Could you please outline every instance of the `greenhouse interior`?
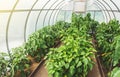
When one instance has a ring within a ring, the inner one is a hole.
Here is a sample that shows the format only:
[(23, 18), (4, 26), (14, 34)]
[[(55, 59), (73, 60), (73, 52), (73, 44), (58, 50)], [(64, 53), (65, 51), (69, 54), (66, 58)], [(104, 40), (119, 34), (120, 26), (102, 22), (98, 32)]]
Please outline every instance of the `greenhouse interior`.
[(120, 0), (0, 0), (0, 77), (120, 77)]

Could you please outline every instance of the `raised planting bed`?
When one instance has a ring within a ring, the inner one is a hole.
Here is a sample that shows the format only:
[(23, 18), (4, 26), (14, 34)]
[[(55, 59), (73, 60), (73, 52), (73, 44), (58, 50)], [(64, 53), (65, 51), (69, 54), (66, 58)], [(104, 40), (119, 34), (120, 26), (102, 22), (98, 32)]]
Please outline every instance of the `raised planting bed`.
[[(36, 68), (30, 75), (29, 77), (48, 77), (48, 72), (45, 65), (45, 60), (41, 62), (40, 62), (38, 66)], [(88, 77), (106, 77), (104, 74), (101, 64), (99, 63), (98, 62), (95, 57), (93, 60), (95, 63), (95, 65), (94, 65), (92, 70), (90, 71), (89, 72), (87, 76)], [(99, 59), (98, 58), (98, 60), (99, 60)], [(101, 70), (100, 71), (100, 69), (101, 69)]]
[(0, 68), (0, 75), (4, 77), (6, 76), (9, 77), (35, 77), (39, 76), (38, 77), (42, 76), (43, 77), (47, 76), (60, 77), (113, 77), (118, 76), (120, 67), (120, 56), (119, 58), (120, 52), (119, 53), (120, 47), (120, 34), (119, 36), (120, 30), (120, 25), (118, 21), (114, 20), (112, 20), (108, 23), (100, 23), (92, 19), (91, 20), (90, 14), (88, 14), (84, 17), (83, 18), (81, 14), (77, 14), (73, 13), (71, 23), (69, 23), (62, 21), (56, 23), (55, 25), (51, 26), (47, 26), (41, 29), (30, 35), (26, 43), (25, 43), (21, 46), (13, 49), (9, 59), (6, 59), (4, 56), (8, 57), (8, 54), (6, 54), (2, 53), (0, 57), (0, 63), (1, 61)]

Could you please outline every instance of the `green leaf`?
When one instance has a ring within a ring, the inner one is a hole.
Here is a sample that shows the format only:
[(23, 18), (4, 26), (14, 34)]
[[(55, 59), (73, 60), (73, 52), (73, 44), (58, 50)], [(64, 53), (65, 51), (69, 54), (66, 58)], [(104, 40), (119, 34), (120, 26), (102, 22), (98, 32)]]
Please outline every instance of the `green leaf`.
[(66, 63), (65, 66), (66, 69), (70, 68), (69, 67), (69, 63)]
[(80, 61), (78, 62), (76, 67), (80, 67), (82, 64), (82, 62)]

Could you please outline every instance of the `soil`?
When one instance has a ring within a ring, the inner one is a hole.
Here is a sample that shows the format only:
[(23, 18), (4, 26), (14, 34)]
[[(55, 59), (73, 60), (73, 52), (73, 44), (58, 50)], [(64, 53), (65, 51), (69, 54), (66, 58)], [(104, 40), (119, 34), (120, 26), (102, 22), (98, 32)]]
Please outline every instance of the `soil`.
[(101, 76), (98, 65), (96, 58), (93, 59), (93, 60), (95, 63), (95, 65), (94, 65), (92, 70), (89, 72), (87, 77), (101, 77)]
[(47, 68), (46, 70), (44, 63), (39, 69), (34, 76), (35, 77), (48, 77), (48, 75)]
[[(35, 75), (30, 76), (33, 77), (48, 77), (48, 72), (46, 68), (45, 69), (45, 64), (44, 63), (42, 64), (41, 65), (34, 74)], [(94, 64), (93, 69), (89, 72), (87, 77), (102, 77), (99, 70), (98, 64), (96, 58), (93, 59), (94, 63), (95, 61), (95, 66)]]

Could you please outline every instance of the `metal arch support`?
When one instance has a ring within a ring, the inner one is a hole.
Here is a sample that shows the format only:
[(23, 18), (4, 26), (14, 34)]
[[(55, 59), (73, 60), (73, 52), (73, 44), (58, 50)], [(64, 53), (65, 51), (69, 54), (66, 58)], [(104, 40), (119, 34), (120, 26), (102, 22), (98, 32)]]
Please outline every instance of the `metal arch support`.
[[(60, 9), (57, 14), (57, 11), (56, 14), (56, 20), (54, 19), (56, 22), (57, 20), (59, 12), (60, 14), (60, 10), (66, 5), (62, 5), (64, 6), (58, 8)], [(71, 9), (71, 11), (72, 11), (72, 10)]]
[(106, 10), (109, 16), (109, 17), (111, 21), (111, 17), (110, 14), (107, 10), (107, 9), (103, 3), (98, 0), (97, 0)]
[[(106, 21), (108, 22), (108, 20), (107, 13), (104, 11), (104, 13), (106, 17)], [(104, 10), (103, 8), (100, 4), (96, 2), (97, 7), (99, 5), (103, 10)], [(98, 5), (97, 5), (97, 4), (98, 4)]]
[(115, 1), (110, 0), (114, 5), (117, 9), (120, 14), (120, 9), (118, 7), (114, 2)]
[(58, 9), (59, 9), (57, 14), (57, 10), (55, 13), (56, 19), (56, 21), (54, 17), (53, 22), (54, 24), (54, 19), (56, 23), (57, 19), (59, 13), (61, 9), (65, 6), (63, 2), (62, 6), (59, 6)]
[[(56, 21), (57, 21), (58, 15), (60, 11), (65, 5), (61, 4), (64, 6), (60, 7), (62, 6), (59, 6), (59, 10), (57, 14), (57, 10), (55, 14), (56, 16), (56, 20), (54, 19), (52, 19)], [(71, 9), (71, 11), (72, 11), (72, 10)], [(54, 21), (53, 22), (54, 24)]]
[[(48, 9), (43, 20), (43, 26), (45, 26), (45, 20), (49, 11)], [(57, 0), (48, 8), (51, 9), (53, 7), (55, 3), (57, 3), (58, 0)]]
[(38, 1), (39, 0), (36, 0), (32, 6), (28, 14), (25, 22), (24, 33), (24, 42), (26, 42), (26, 32), (28, 20), (30, 15), (33, 8), (36, 4)]
[(109, 7), (112, 12), (115, 19), (116, 19), (116, 17), (110, 5), (104, 0), (103, 0), (105, 4)]
[[(37, 26), (40, 15), (42, 11), (43, 10), (40, 10), (38, 15), (37, 18), (35, 26), (35, 32), (37, 30)], [(43, 5), (42, 9), (51, 1), (49, 0), (44, 4), (46, 5)]]
[[(100, 10), (102, 7), (102, 6), (98, 4), (97, 6), (97, 3), (94, 3)], [(107, 16), (106, 12), (102, 13), (105, 14), (106, 18), (105, 16), (104, 19), (105, 17), (108, 22), (107, 17)], [(98, 5), (99, 5), (99, 6), (98, 7)], [(102, 10), (101, 9), (101, 11), (102, 11)], [(101, 7), (101, 8), (100, 8), (100, 7)]]
[[(50, 25), (50, 21), (53, 13), (55, 11), (51, 11), (53, 12), (51, 13), (49, 18), (48, 25)], [(57, 5), (56, 5), (54, 9), (58, 7), (59, 5), (62, 6), (60, 4), (65, 1), (63, 0)]]
[(13, 12), (15, 9), (19, 1), (20, 0), (17, 0), (13, 7), (8, 19), (6, 30), (6, 44), (8, 52), (9, 55), (12, 60), (9, 47), (8, 40), (8, 32), (10, 24), (10, 21), (13, 14)]

